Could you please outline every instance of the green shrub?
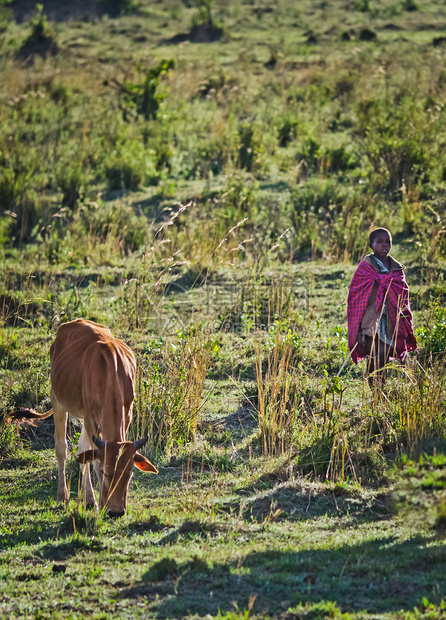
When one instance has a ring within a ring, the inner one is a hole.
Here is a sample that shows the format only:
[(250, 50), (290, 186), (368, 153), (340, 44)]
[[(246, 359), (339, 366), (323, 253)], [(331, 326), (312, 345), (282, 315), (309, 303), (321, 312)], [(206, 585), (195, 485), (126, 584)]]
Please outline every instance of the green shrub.
[(0, 256), (4, 255), (5, 249), (11, 245), (11, 232), (14, 220), (9, 214), (5, 216), (0, 214)]
[(32, 31), (30, 37), (36, 40), (41, 40), (44, 36), (48, 28), (48, 21), (47, 17), (43, 13), (43, 4), (36, 4), (37, 14), (35, 17), (30, 20), (30, 23)]
[(404, 0), (402, 4), (404, 10), (411, 12), (412, 11), (418, 11), (419, 9), (419, 7), (415, 0)]
[(416, 335), (420, 345), (423, 346), (427, 354), (436, 353), (446, 353), (446, 309), (444, 306), (436, 305), (433, 309), (432, 316), (425, 320), (425, 324), (416, 331)]
[(121, 15), (138, 15), (140, 8), (140, 4), (139, 0), (118, 0), (117, 4), (118, 6), (120, 16)]
[(361, 103), (358, 110), (360, 131), (363, 135), (363, 150), (373, 169), (374, 175), (373, 182), (376, 188), (386, 191), (394, 196), (403, 186), (410, 189), (415, 185), (421, 185), (437, 177), (438, 148), (436, 137), (441, 125), (441, 117), (424, 101), (410, 93), (398, 93), (392, 101), (376, 100)]
[(110, 190), (135, 190), (142, 185), (152, 184), (154, 178), (158, 176), (157, 165), (155, 161), (155, 153), (150, 146), (145, 146), (140, 136), (137, 135), (136, 127), (130, 127), (123, 123), (119, 128), (117, 133), (115, 145), (110, 155), (105, 158), (104, 167), (104, 173), (107, 181), (107, 185)]
[[(161, 79), (170, 69), (174, 67), (174, 61), (171, 59), (167, 60), (163, 59), (157, 66), (145, 71), (144, 76), (141, 82), (127, 82), (121, 85), (123, 94), (124, 104), (127, 114), (124, 118), (129, 118), (128, 113), (134, 111), (139, 115), (143, 116), (145, 120), (156, 119), (161, 102), (167, 97), (167, 90), (160, 91)], [(138, 67), (138, 73), (143, 73), (140, 67)]]
[(279, 147), (285, 147), (296, 138), (298, 129), (299, 123), (297, 119), (290, 116), (285, 116), (278, 126), (278, 139)]
[(333, 257), (351, 258), (361, 251), (364, 246), (366, 231), (379, 212), (376, 205), (366, 196), (362, 195), (361, 187), (348, 186), (332, 177), (325, 178), (314, 175), (304, 184), (297, 187), (292, 191), (290, 198), (290, 221), (295, 235), (294, 239), (297, 250), (304, 253), (311, 253), (313, 257), (324, 254)]
[(354, 5), (355, 10), (362, 12), (370, 12), (371, 10), (371, 5), (370, 0), (356, 0), (355, 4)]
[(11, 147), (0, 150), (0, 167), (2, 171), (0, 178), (0, 213), (13, 214), (14, 220), (10, 227), (13, 236), (21, 242), (26, 239), (30, 229), (36, 224), (36, 219), (38, 202), (35, 188), (38, 184), (39, 170), (41, 168), (40, 157), (36, 149), (20, 143), (20, 136), (15, 139), (11, 139)]
[(197, 12), (193, 19), (192, 26), (198, 26), (204, 24), (208, 25), (212, 25), (214, 22), (212, 14), (212, 8), (214, 4), (215, 0), (192, 0), (197, 9)]
[(240, 168), (245, 169), (249, 172), (252, 168), (255, 154), (254, 127), (249, 123), (243, 123), (239, 129), (240, 144), (239, 151), (239, 162)]
[(55, 182), (58, 188), (62, 193), (62, 204), (72, 209), (76, 207), (85, 193), (86, 189), (91, 181), (91, 172), (88, 166), (88, 161), (85, 150), (68, 145), (62, 147), (56, 164), (55, 177)]
[(318, 141), (317, 141), (311, 137), (307, 137), (302, 141), (296, 154), (296, 158), (298, 162), (301, 162), (307, 174), (317, 172), (321, 154), (321, 147)]

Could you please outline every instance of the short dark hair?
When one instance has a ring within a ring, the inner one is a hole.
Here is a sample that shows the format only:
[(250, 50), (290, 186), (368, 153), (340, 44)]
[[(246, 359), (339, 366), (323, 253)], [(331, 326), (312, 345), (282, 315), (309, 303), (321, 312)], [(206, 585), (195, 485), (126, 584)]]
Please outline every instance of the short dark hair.
[(377, 228), (373, 230), (372, 230), (369, 236), (369, 245), (371, 245), (375, 239), (378, 234), (383, 232), (388, 233), (389, 236), (392, 241), (392, 236), (389, 230), (384, 228)]

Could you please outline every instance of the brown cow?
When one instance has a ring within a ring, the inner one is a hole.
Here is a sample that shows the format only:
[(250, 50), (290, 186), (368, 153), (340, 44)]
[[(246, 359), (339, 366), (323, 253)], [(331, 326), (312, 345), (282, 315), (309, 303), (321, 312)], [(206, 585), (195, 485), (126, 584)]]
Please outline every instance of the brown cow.
[[(84, 422), (78, 446), (79, 452), (76, 460), (81, 464), (83, 497), (86, 504), (96, 506), (91, 480), (89, 463), (93, 461), (98, 478), (100, 493), (99, 509), (105, 508), (110, 516), (122, 516), (126, 510), (128, 486), (135, 466), (146, 472), (158, 473), (156, 467), (137, 451), (146, 443), (148, 437), (132, 442), (126, 441), (125, 437), (131, 421), (134, 396), (134, 381), (136, 369), (136, 361), (130, 348), (112, 335), (107, 327), (82, 319), (77, 319), (61, 325), (50, 349), (51, 373), (51, 396), (52, 410), (42, 414), (26, 409), (13, 412), (10, 417), (44, 419), (53, 415), (55, 426), (55, 445), (59, 468), (58, 501), (67, 501), (68, 497), (65, 473), (67, 446), (66, 434), (68, 413)], [(97, 439), (100, 433), (103, 439)]]

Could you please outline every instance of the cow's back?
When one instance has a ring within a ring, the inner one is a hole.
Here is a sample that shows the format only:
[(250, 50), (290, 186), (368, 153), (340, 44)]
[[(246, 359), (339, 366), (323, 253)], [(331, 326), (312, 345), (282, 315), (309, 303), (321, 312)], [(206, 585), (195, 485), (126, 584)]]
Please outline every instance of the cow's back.
[(96, 419), (98, 427), (102, 429), (101, 416), (105, 413), (114, 417), (122, 415), (122, 406), (130, 407), (134, 397), (133, 384), (136, 368), (136, 364), (133, 354), (128, 346), (113, 336), (107, 327), (82, 319), (77, 319), (60, 326), (55, 340), (50, 349), (52, 392), (59, 403), (70, 413), (76, 417), (84, 419), (85, 415), (92, 416)]

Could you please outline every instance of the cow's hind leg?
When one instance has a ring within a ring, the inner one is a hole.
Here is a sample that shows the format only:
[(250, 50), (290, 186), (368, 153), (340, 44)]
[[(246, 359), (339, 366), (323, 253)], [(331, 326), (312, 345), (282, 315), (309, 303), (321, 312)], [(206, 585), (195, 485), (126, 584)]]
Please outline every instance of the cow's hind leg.
[(57, 498), (59, 502), (67, 502), (69, 497), (66, 482), (65, 466), (67, 454), (67, 446), (66, 431), (68, 414), (52, 394), (51, 397), (53, 412), (53, 416), (55, 427), (55, 447), (58, 464), (58, 485)]
[[(80, 465), (82, 476), (82, 499), (85, 506), (90, 507), (97, 508), (95, 497), (92, 485), (90, 470), (90, 463)], [(91, 443), (84, 425), (83, 424), (78, 446), (79, 454), (92, 448)], [(95, 470), (98, 466), (97, 461), (94, 462)]]

